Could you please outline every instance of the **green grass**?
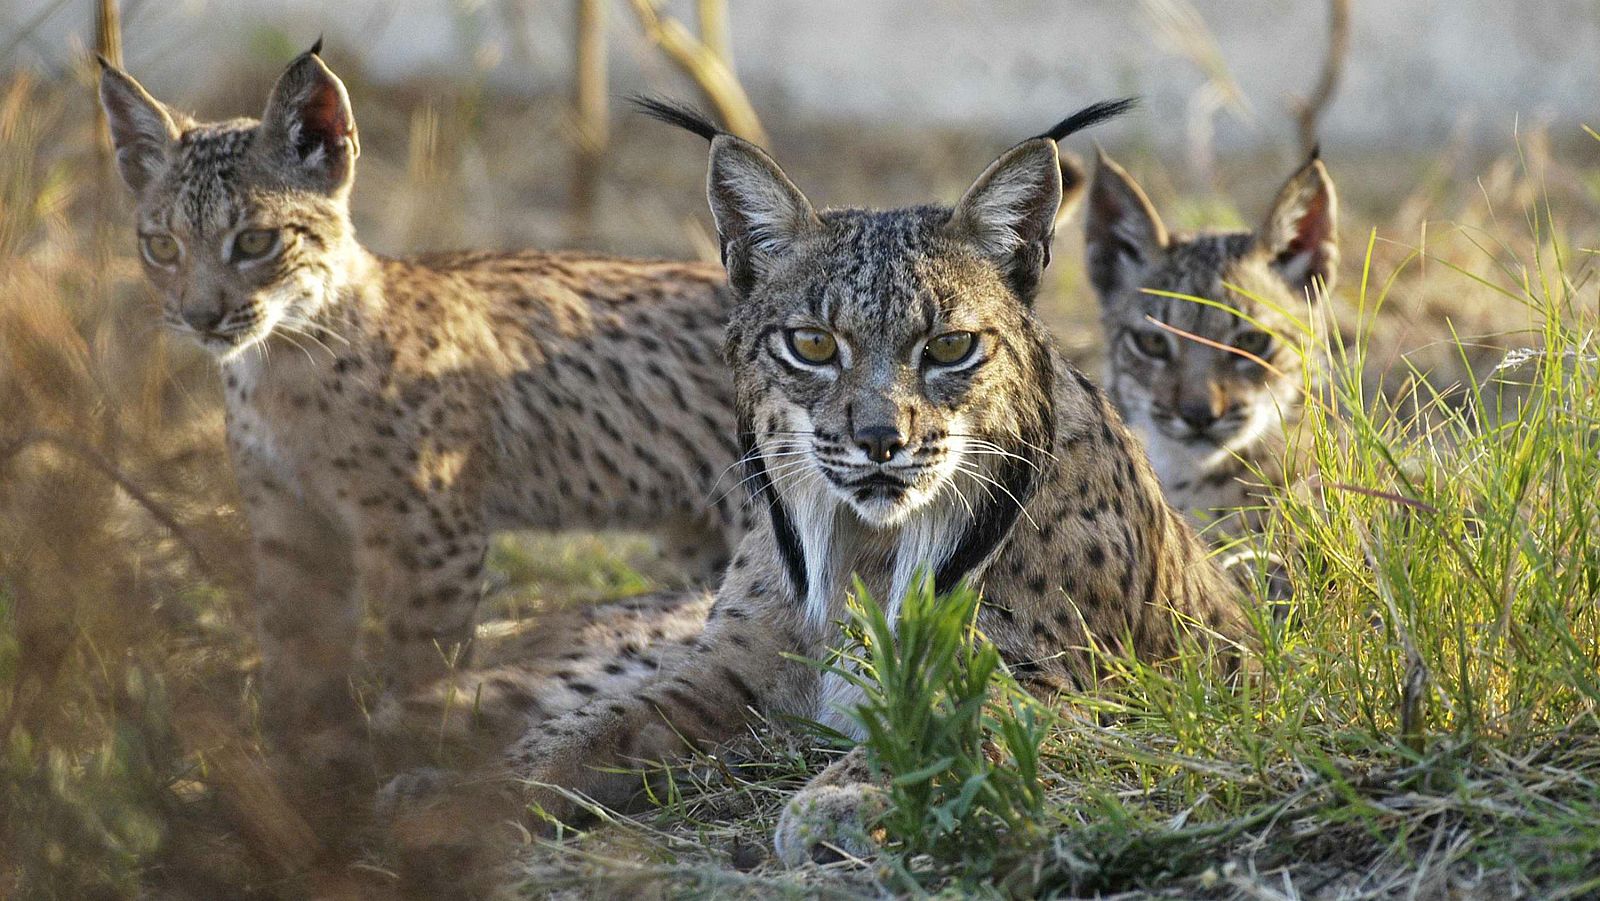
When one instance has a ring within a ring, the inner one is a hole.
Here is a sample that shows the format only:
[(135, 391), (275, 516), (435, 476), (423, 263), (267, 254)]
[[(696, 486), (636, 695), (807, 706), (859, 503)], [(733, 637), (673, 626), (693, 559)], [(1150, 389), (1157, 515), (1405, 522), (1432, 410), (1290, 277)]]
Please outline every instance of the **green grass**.
[[(906, 594), (895, 622), (857, 581), (847, 629), (858, 648), (824, 667), (860, 690), (861, 700), (849, 713), (862, 728), (870, 771), (886, 785), (887, 810), (874, 825), (886, 833), (887, 859), (908, 862), (895, 868), (907, 889), (953, 877), (967, 888), (984, 883), (1018, 853), (1039, 841), (1045, 802), (1039, 771), (1039, 751), (1052, 715), (1008, 677), (996, 648), (976, 634), (979, 594), (966, 588), (937, 597), (926, 577)], [(917, 860), (954, 865), (953, 872), (918, 873)]]

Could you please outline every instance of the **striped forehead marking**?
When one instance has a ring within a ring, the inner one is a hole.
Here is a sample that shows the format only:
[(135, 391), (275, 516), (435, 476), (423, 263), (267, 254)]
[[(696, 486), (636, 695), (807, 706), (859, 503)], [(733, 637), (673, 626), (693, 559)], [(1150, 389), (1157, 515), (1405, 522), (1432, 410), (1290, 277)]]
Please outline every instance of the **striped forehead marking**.
[(255, 138), (255, 123), (246, 120), (194, 127), (180, 137), (178, 156), (174, 171), (176, 191), (172, 211), (175, 222), (198, 234), (217, 234), (231, 229), (238, 220), (242, 198), (237, 186), (239, 164)]

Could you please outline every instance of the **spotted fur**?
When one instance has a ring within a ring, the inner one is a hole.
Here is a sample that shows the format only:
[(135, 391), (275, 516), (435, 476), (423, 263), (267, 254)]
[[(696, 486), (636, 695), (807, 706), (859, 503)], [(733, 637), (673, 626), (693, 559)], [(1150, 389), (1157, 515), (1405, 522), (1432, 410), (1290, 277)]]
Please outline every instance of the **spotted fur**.
[(198, 124), (158, 103), (129, 76), (108, 65), (100, 84), (122, 172), (137, 197), (141, 255), (161, 297), (165, 321), (215, 354), (224, 384), (228, 442), (252, 532), (268, 724), (282, 734), (344, 717), (363, 598), (380, 612), (383, 647), (370, 655), (389, 684), (402, 689), (433, 682), (468, 651), (489, 534), (498, 528), (656, 528), (693, 554), (696, 572), (713, 579), (744, 529), (738, 496), (718, 480), (738, 459), (730, 384), (719, 354), (728, 301), (720, 270), (699, 264), (631, 261), (575, 254), (457, 253), (398, 260), (378, 257), (359, 246), (347, 210), (359, 140), (344, 86), (313, 51), (296, 59), (278, 81), (261, 119)]
[[(1061, 197), (1058, 150), (1046, 137), (1021, 143), (1000, 157), (954, 207), (816, 211), (765, 152), (735, 137), (713, 134), (708, 192), (736, 298), (726, 344), (751, 487), (769, 517), (743, 540), (721, 584), (702, 637), (663, 656), (661, 671), (628, 692), (605, 697), (530, 729), (511, 758), (546, 810), (564, 816), (572, 809), (559, 787), (618, 804), (637, 787), (637, 780), (607, 769), (664, 758), (736, 735), (754, 715), (805, 717), (853, 729), (839, 708), (851, 693), (792, 656), (822, 658), (841, 641), (837, 626), (853, 572), (876, 597), (892, 599), (921, 570), (943, 589), (966, 582), (983, 593), (977, 625), (1017, 675), (1043, 694), (1097, 685), (1092, 644), (1163, 661), (1194, 637), (1230, 658), (1251, 636), (1235, 587), (1212, 563), (1188, 526), (1164, 501), (1154, 474), (1104, 393), (1063, 359), (1032, 309)], [(828, 365), (805, 362), (792, 340), (796, 329), (824, 331), (836, 340), (839, 355)], [(934, 365), (924, 353), (931, 343), (954, 331), (976, 336), (971, 356)]]
[[(1337, 270), (1336, 194), (1323, 163), (1314, 157), (1287, 181), (1260, 229), (1253, 232), (1208, 231), (1170, 235), (1142, 190), (1122, 168), (1102, 153), (1088, 201), (1086, 244), (1089, 273), (1099, 298), (1106, 336), (1108, 393), (1131, 428), (1143, 440), (1170, 502), (1219, 538), (1260, 526), (1264, 493), (1293, 479), (1292, 437), (1303, 415), (1306, 364), (1317, 359), (1326, 348), (1326, 296)], [(1202, 298), (1228, 307), (1209, 306), (1184, 298)]]

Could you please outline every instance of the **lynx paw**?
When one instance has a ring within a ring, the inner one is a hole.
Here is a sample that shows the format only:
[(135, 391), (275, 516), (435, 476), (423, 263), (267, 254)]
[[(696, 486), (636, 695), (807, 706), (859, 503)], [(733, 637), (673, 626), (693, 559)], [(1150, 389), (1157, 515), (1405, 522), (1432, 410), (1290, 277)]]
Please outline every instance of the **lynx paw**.
[(829, 863), (852, 858), (871, 857), (881, 844), (882, 832), (870, 826), (888, 807), (887, 793), (877, 786), (863, 782), (806, 787), (798, 792), (785, 807), (775, 831), (774, 842), (778, 857), (786, 866), (795, 867), (808, 862)]
[(396, 776), (378, 793), (374, 806), (383, 841), (399, 875), (400, 886), (407, 897), (428, 898), (442, 897), (487, 898), (495, 896), (495, 887), (508, 877), (518, 844), (516, 793), (508, 781), (483, 773), (469, 774), (419, 767)]
[(374, 815), (381, 821), (395, 821), (418, 809), (426, 806), (434, 800), (443, 798), (457, 779), (456, 775), (445, 770), (428, 767), (419, 767), (399, 774), (390, 779), (376, 794), (373, 805)]

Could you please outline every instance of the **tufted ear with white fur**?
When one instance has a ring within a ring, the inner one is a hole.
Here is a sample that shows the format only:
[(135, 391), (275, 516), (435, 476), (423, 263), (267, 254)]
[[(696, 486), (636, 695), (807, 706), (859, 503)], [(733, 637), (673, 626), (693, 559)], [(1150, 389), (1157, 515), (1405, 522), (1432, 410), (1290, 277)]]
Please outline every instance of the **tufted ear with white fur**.
[(1315, 153), (1286, 183), (1279, 193), (1257, 237), (1258, 246), (1268, 254), (1274, 267), (1291, 286), (1301, 290), (1314, 292), (1331, 288), (1335, 278), (1339, 255), (1337, 235), (1337, 198), (1331, 178), (1321, 160)]
[(1102, 151), (1098, 155), (1094, 181), (1090, 190), (1085, 239), (1087, 272), (1102, 304), (1128, 290), (1137, 290), (1140, 273), (1164, 251), (1168, 241), (1167, 231), (1149, 199), (1131, 176)]
[(712, 139), (707, 192), (720, 242), (723, 262), (733, 288), (741, 295), (748, 291), (765, 267), (792, 247), (795, 241), (820, 223), (813, 206), (770, 156), (755, 145), (731, 135), (719, 134)]
[(101, 58), (100, 100), (107, 116), (118, 168), (125, 182), (137, 194), (165, 169), (180, 137), (180, 132), (171, 114), (132, 77)]
[(354, 177), (354, 162), (359, 153), (359, 138), (346, 88), (319, 57), (320, 42), (292, 62), (274, 86), (261, 120), (262, 138), (259, 146), (273, 164), (283, 167), (290, 179), (330, 195), (347, 190)]
[(971, 243), (998, 265), (1020, 300), (1030, 304), (1036, 295), (1044, 267), (1048, 266), (1055, 222), (1062, 203), (1062, 175), (1057, 144), (1048, 138), (1034, 138), (1014, 146), (990, 165), (958, 202), (946, 227), (949, 234)]

